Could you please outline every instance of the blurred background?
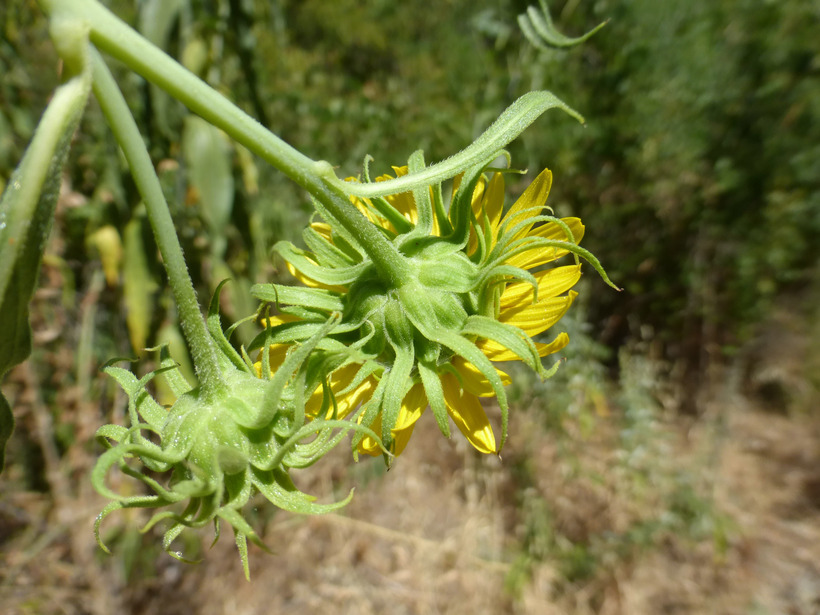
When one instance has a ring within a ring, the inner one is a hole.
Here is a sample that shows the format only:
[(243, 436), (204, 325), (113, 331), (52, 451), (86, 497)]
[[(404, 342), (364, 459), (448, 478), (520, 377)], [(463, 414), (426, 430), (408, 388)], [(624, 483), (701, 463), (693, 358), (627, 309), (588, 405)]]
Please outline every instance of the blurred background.
[[(303, 519), (260, 504), (251, 512), (273, 554), (251, 548), (251, 583), (246, 583), (230, 537), (210, 548), (211, 535), (179, 545), (202, 564), (187, 566), (164, 554), (158, 532), (138, 533), (148, 516), (133, 510), (107, 518), (102, 531), (114, 554), (106, 557), (93, 542), (92, 525), (104, 503), (89, 486), (88, 474), (100, 450), (93, 437), (98, 425), (125, 420), (126, 399), (98, 368), (112, 357), (140, 357), (136, 371), (149, 371), (157, 357), (143, 349), (169, 342), (178, 361), (187, 362), (175, 312), (139, 197), (96, 104), (92, 100), (74, 144), (33, 308), (34, 353), (2, 382), (17, 419), (0, 488), (0, 611), (11, 614), (206, 613), (342, 613), (817, 614), (820, 610), (820, 317), (820, 6), (815, 0), (552, 0), (549, 5), (559, 31), (575, 37), (608, 19), (609, 24), (579, 48), (540, 50), (521, 33), (516, 17), (527, 10), (527, 1), (113, 0), (106, 5), (269, 128), (312, 158), (330, 160), (343, 176), (357, 174), (368, 153), (378, 174), (422, 148), (428, 161), (440, 160), (469, 144), (510, 102), (531, 89), (549, 89), (587, 118), (585, 127), (558, 111), (548, 112), (509, 147), (514, 165), (530, 172), (508, 188), (514, 198), (544, 166), (556, 176), (549, 202), (559, 216), (580, 215), (587, 226), (584, 242), (624, 291), (614, 292), (589, 271), (572, 312), (559, 323), (572, 337), (561, 370), (544, 384), (522, 370), (512, 384), (511, 434), (501, 459), (481, 457), (460, 440), (443, 440), (432, 420), (423, 421), (409, 449), (387, 473), (377, 458), (353, 463), (346, 446), (295, 478), (300, 486), (328, 502), (356, 486), (354, 501), (339, 515)], [(142, 79), (112, 64), (158, 168), (202, 302), (229, 276), (221, 307), (227, 321), (255, 312), (248, 290), (253, 282), (290, 280), (270, 249), (278, 239), (297, 240), (311, 213), (308, 195)], [(5, 0), (0, 9), (0, 189), (12, 174), (59, 79), (59, 63), (34, 0)], [(237, 340), (248, 342), (254, 326), (242, 325)]]

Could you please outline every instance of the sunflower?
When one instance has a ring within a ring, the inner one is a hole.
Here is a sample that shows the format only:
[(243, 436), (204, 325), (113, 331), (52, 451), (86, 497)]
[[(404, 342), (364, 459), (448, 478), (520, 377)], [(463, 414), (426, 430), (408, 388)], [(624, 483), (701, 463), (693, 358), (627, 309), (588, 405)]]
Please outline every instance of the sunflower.
[[(482, 233), (491, 238), (487, 251), (491, 254), (498, 243), (499, 233), (503, 238), (513, 229), (511, 240), (539, 237), (561, 241), (567, 239), (567, 228), (576, 244), (583, 237), (584, 227), (579, 218), (568, 218), (535, 226), (533, 213), (540, 212), (548, 197), (552, 182), (552, 172), (547, 169), (538, 176), (502, 218), (505, 189), (503, 172), (494, 173), (488, 184), (480, 182), (473, 193), (472, 208), (476, 222), (471, 233), (468, 251), (474, 254), (478, 246), (477, 234)], [(498, 321), (517, 327), (531, 337), (541, 334), (556, 324), (569, 308), (578, 293), (570, 290), (581, 278), (580, 263), (540, 270), (535, 273), (536, 286), (524, 281), (502, 282), (495, 310)], [(474, 448), (485, 454), (498, 452), (493, 428), (479, 398), (495, 397), (495, 393), (488, 380), (470, 362), (455, 356), (441, 375), (443, 395), (448, 415)], [(403, 400), (398, 421), (392, 431), (396, 444), (395, 455), (404, 449), (418, 420), (427, 406), (427, 400), (419, 383), (414, 383)], [(568, 254), (566, 249), (534, 247), (522, 250), (502, 261), (506, 265), (528, 270), (541, 268)], [(522, 358), (498, 342), (484, 338), (476, 340), (475, 345), (493, 362), (517, 361)], [(535, 343), (539, 356), (543, 357), (558, 352), (568, 344), (569, 336), (562, 331), (551, 343)], [(378, 442), (367, 436), (360, 445), (360, 451), (373, 455), (381, 454)], [(399, 202), (408, 219), (414, 222), (417, 217), (410, 198), (402, 198)], [(505, 386), (511, 381), (506, 372), (496, 369)], [(395, 168), (397, 177), (406, 174), (406, 167)], [(357, 206), (362, 210), (366, 205), (358, 201)]]
[[(522, 360), (543, 377), (552, 374), (541, 365), (541, 359), (564, 348), (570, 339), (563, 331), (548, 343), (533, 341), (561, 320), (578, 294), (571, 290), (581, 276), (579, 253), (601, 271), (593, 257), (577, 246), (585, 230), (579, 218), (555, 218), (545, 205), (552, 183), (551, 171), (543, 170), (504, 215), (504, 172), (456, 180), (448, 213), (443, 212), (440, 187), (429, 188), (429, 202), (419, 206), (417, 192), (372, 199), (351, 197), (352, 204), (400, 250), (418, 281), (409, 290), (386, 285), (350, 236), (338, 231), (332, 219), (312, 223), (303, 235), (310, 250), (299, 250), (287, 242), (276, 246), (294, 276), (311, 289), (280, 302), (284, 287), (254, 291), (260, 299), (277, 299), (283, 313), (271, 322), (278, 346), (270, 346), (271, 368), (289, 345), (308, 333), (332, 310), (343, 313), (340, 326), (329, 335), (333, 343), (322, 348), (327, 376), (309, 381), (308, 415), (350, 416), (382, 435), (382, 441), (395, 456), (404, 451), (419, 417), (430, 407), (442, 432), (448, 437), (450, 419), (478, 452), (497, 454), (506, 436), (506, 397), (503, 390), (511, 378), (494, 364)], [(500, 445), (480, 398), (497, 397), (502, 410), (502, 435)], [(362, 435), (354, 442), (359, 452), (378, 456), (384, 449), (375, 438)], [(422, 205), (436, 214), (423, 237), (418, 230)], [(555, 267), (554, 262), (572, 252), (575, 263)], [(393, 167), (397, 177), (407, 173), (407, 167)]]

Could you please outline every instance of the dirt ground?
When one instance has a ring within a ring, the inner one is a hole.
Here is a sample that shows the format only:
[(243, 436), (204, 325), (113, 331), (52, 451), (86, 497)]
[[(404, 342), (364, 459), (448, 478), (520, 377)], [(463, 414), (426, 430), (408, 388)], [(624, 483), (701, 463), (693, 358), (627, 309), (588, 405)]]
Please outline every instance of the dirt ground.
[[(20, 415), (17, 438), (40, 439), (47, 481), (40, 491), (19, 491), (21, 459), (11, 458), (0, 502), (0, 612), (7, 614), (197, 613), (201, 615), (274, 613), (427, 614), (493, 613), (650, 614), (814, 615), (820, 612), (820, 416), (817, 412), (786, 415), (764, 410), (738, 393), (715, 395), (698, 419), (659, 418), (656, 428), (663, 459), (652, 463), (692, 478), (707, 507), (690, 515), (688, 528), (708, 520), (706, 532), (683, 531), (673, 524), (637, 549), (630, 530), (638, 519), (671, 514), (653, 495), (669, 472), (650, 474), (642, 488), (619, 460), (615, 415), (601, 418), (590, 436), (557, 440), (541, 428), (535, 410), (516, 411), (503, 460), (478, 456), (461, 440), (444, 441), (432, 420), (422, 421), (409, 448), (388, 473), (379, 468), (380, 460), (365, 460), (351, 468), (343, 446), (330, 459), (296, 477), (301, 487), (324, 498), (344, 496), (349, 486), (357, 487), (353, 501), (342, 513), (309, 519), (282, 513), (269, 518), (264, 537), (274, 554), (251, 548), (251, 582), (246, 582), (230, 535), (204, 550), (202, 564), (190, 566), (170, 558), (158, 548), (159, 534), (139, 535), (132, 530), (144, 516), (132, 510), (108, 521), (108, 536), (114, 531), (115, 556), (103, 555), (93, 541), (92, 524), (103, 503), (86, 480), (93, 446), (63, 452), (49, 446), (52, 424), (33, 408), (43, 401), (19, 385), (31, 377), (24, 364), (13, 374), (6, 389)], [(594, 545), (594, 567), (589, 574), (567, 574), (567, 553), (577, 553), (576, 545)], [(541, 551), (537, 548), (540, 513), (524, 513), (528, 502), (546, 503)], [(78, 422), (80, 432), (93, 433), (94, 421)]]

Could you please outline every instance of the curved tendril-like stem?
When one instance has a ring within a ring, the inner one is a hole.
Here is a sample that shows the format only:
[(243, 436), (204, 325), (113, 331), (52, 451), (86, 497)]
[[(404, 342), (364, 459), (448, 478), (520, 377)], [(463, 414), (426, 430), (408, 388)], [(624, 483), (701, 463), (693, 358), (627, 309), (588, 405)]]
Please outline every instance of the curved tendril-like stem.
[(501, 150), (524, 131), (531, 124), (547, 110), (557, 108), (562, 110), (583, 124), (584, 118), (549, 91), (535, 91), (523, 95), (502, 113), (493, 124), (472, 143), (461, 151), (442, 161), (398, 178), (372, 183), (357, 183), (340, 181), (330, 169), (324, 180), (345, 194), (368, 198), (401, 193), (438, 183), (455, 176), (466, 169), (480, 163)]

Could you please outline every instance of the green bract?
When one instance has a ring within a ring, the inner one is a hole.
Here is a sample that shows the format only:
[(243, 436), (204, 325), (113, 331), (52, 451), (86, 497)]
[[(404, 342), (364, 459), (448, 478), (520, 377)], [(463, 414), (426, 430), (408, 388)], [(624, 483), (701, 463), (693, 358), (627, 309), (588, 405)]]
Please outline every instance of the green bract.
[[(506, 439), (508, 407), (502, 374), (493, 364), (493, 360), (521, 360), (543, 377), (550, 375), (540, 361), (545, 352), (531, 339), (529, 320), (541, 318), (546, 330), (559, 317), (549, 312), (568, 308), (574, 294), (556, 298), (560, 306), (538, 301), (539, 282), (530, 270), (571, 252), (576, 260), (566, 285), (550, 283), (551, 297), (569, 289), (579, 276), (578, 257), (586, 259), (606, 279), (599, 262), (579, 245), (570, 226), (543, 208), (552, 175), (546, 171), (513, 215), (499, 221), (504, 186), (484, 173), (492, 158), (470, 168), (460, 177), (449, 208), (445, 207), (440, 183), (404, 194), (353, 201), (360, 211), (390, 244), (394, 266), (388, 269), (320, 203), (314, 203), (324, 223), (315, 223), (303, 231), (307, 251), (283, 241), (275, 247), (297, 277), (311, 287), (296, 291), (280, 285), (258, 285), (251, 290), (258, 299), (275, 302), (283, 315), (269, 322), (276, 325), (267, 339), (257, 338), (254, 348), (266, 343), (287, 344), (306, 339), (339, 311), (342, 319), (329, 336), (343, 346), (356, 347), (359, 359), (337, 352), (324, 366), (331, 371), (347, 365), (350, 381), (372, 382), (356, 420), (381, 432), (383, 445), (398, 455), (407, 440), (397, 441), (398, 433), (410, 429), (428, 402), (443, 433), (449, 435), (448, 412), (473, 445), (483, 452), (498, 452)], [(517, 283), (529, 288), (529, 303), (544, 308), (542, 316), (526, 313), (521, 324), (501, 311), (503, 290)], [(456, 406), (468, 404), (467, 394), (497, 397), (502, 413), (501, 441), (497, 446), (486, 416), (474, 402), (471, 411)], [(420, 152), (410, 158), (409, 173), (423, 176), (425, 166)], [(342, 381), (332, 393), (341, 399), (360, 390), (353, 384)], [(366, 163), (364, 171), (365, 185), (372, 185)], [(363, 433), (352, 442), (362, 450)], [(488, 210), (496, 211), (495, 220), (488, 219)], [(358, 371), (348, 369), (352, 362), (358, 364)], [(408, 169), (396, 169), (400, 178)]]
[[(306, 421), (304, 410), (304, 384), (310, 352), (338, 320), (333, 315), (317, 333), (303, 344), (294, 347), (272, 378), (258, 378), (252, 364), (233, 350), (221, 329), (215, 299), (211, 305), (208, 327), (220, 351), (221, 374), (226, 386), (206, 393), (203, 388), (192, 388), (177, 370), (177, 366), (163, 347), (160, 368), (139, 379), (127, 370), (109, 366), (104, 370), (122, 386), (129, 398), (129, 426), (107, 425), (99, 429), (97, 436), (108, 448), (96, 465), (91, 478), (97, 491), (113, 500), (98, 517), (96, 531), (101, 547), (99, 532), (101, 520), (115, 510), (134, 507), (163, 509), (152, 516), (145, 529), (165, 519), (172, 523), (165, 534), (164, 549), (182, 560), (182, 555), (171, 550), (172, 541), (186, 528), (198, 528), (213, 522), (218, 537), (220, 520), (232, 525), (245, 570), (248, 575), (247, 538), (261, 545), (259, 537), (244, 519), (242, 509), (257, 491), (279, 508), (302, 514), (320, 514), (342, 507), (350, 498), (326, 506), (314, 503), (314, 498), (297, 490), (290, 477), (289, 469), (310, 466), (332, 448), (351, 429), (363, 429), (354, 423), (335, 420)], [(106, 475), (113, 466), (148, 486), (152, 495), (128, 496), (117, 494), (105, 484)], [(146, 386), (157, 374), (163, 376), (178, 399), (168, 410), (162, 407), (147, 393)]]

